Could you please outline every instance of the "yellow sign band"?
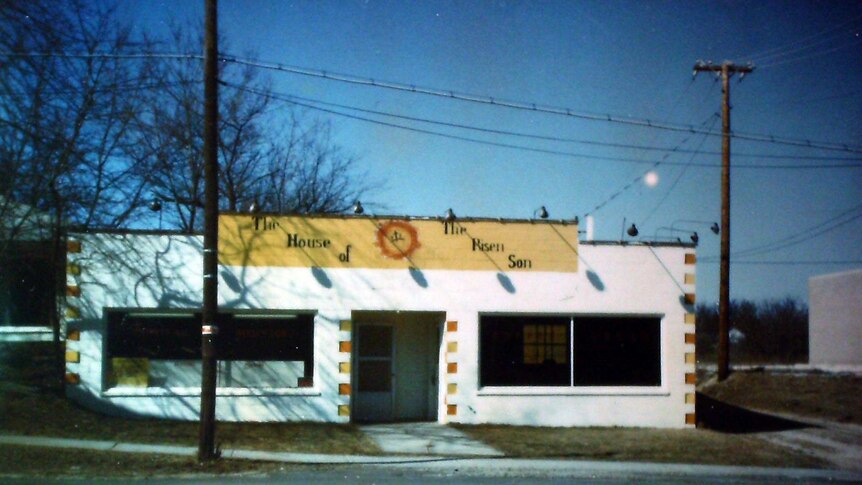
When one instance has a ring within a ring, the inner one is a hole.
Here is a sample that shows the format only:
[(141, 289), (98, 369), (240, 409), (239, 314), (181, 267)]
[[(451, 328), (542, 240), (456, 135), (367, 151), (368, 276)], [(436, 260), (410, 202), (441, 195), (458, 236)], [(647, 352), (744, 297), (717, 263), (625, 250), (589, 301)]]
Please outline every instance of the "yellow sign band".
[(422, 270), (443, 269), (451, 270), (576, 272), (578, 264), (578, 225), (559, 222), (467, 220), (448, 221), (429, 219), (417, 220), (363, 217), (239, 215), (220, 215), (219, 222), (219, 261), (224, 266), (245, 266), (396, 269), (415, 268)]

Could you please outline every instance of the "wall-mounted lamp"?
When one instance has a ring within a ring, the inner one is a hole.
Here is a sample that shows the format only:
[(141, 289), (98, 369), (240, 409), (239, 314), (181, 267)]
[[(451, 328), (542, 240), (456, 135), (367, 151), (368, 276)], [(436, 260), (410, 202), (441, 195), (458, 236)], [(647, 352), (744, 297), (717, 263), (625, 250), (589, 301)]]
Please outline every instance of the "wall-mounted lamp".
[(533, 213), (534, 218), (538, 215), (539, 218), (544, 219), (548, 219), (549, 215), (548, 211), (547, 211), (545, 206), (541, 206), (538, 210), (537, 208)]
[[(674, 233), (683, 233), (688, 234), (691, 241), (696, 245), (697, 245), (699, 241), (699, 237), (698, 233), (689, 229), (677, 229), (671, 226), (672, 227), (661, 227), (657, 228), (655, 233), (653, 237), (654, 240), (659, 240), (658, 234), (663, 231)], [(678, 236), (676, 240), (680, 242), (682, 241)]]
[(455, 214), (451, 208), (448, 208), (444, 215), (444, 220), (447, 222), (452, 222), (456, 219), (456, 215)]
[(163, 229), (162, 228), (162, 215), (163, 217), (162, 208), (162, 204), (159, 198), (155, 198), (148, 204), (148, 208), (153, 212), (158, 212), (159, 216), (159, 230)]
[(639, 231), (634, 223), (633, 222), (626, 232), (631, 237), (636, 237), (639, 233)]
[(248, 211), (252, 213), (256, 213), (260, 212), (261, 208), (261, 207), (257, 201), (258, 200), (253, 200), (251, 204), (249, 205), (248, 210)]
[(359, 200), (357, 200), (354, 205), (352, 209), (353, 213), (359, 215), (363, 213), (364, 213), (364, 209)]
[(676, 220), (671, 224), (670, 229), (672, 230), (676, 230), (675, 227), (678, 224), (695, 225), (708, 226), (711, 232), (716, 235), (720, 233), (720, 227), (718, 223), (713, 221), (684, 220)]

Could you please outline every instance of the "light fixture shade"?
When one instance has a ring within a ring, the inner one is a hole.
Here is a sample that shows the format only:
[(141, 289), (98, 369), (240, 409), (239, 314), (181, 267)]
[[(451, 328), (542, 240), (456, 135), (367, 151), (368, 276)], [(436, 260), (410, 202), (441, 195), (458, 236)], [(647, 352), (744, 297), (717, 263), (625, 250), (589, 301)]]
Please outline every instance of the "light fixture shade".
[(540, 210), (539, 211), (539, 217), (542, 219), (547, 219), (549, 216), (549, 214), (545, 207), (546, 206), (541, 206)]
[(695, 245), (698, 244), (699, 240), (699, 236), (697, 232), (693, 232), (690, 237), (691, 240)]
[(155, 199), (149, 203), (149, 209), (154, 212), (157, 212), (161, 211), (162, 207), (160, 200), (156, 199)]
[(639, 233), (639, 231), (634, 223), (632, 223), (632, 225), (628, 228), (627, 233), (628, 235), (632, 237), (636, 237)]
[(720, 230), (718, 223), (715, 222), (711, 225), (710, 230), (715, 234), (719, 234)]
[(254, 200), (249, 206), (248, 211), (252, 213), (256, 213), (260, 212), (261, 208), (260, 206), (256, 200)]
[(364, 209), (360, 201), (357, 200), (354, 205), (352, 209), (354, 214), (358, 215), (364, 213)]
[(451, 208), (450, 208), (445, 212), (444, 219), (445, 221), (450, 222), (454, 221), (456, 218), (456, 216)]

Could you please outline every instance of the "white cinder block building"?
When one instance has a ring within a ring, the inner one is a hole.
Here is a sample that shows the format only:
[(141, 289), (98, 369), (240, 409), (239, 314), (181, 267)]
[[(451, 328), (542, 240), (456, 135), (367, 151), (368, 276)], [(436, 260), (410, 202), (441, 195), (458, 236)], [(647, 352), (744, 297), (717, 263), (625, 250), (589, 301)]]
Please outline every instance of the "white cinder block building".
[[(694, 425), (694, 248), (687, 244), (579, 242), (576, 222), (418, 219), (377, 217), (222, 215), (219, 232), (219, 306), (217, 419), (225, 421), (317, 421), (337, 423), (404, 420), (556, 426), (626, 426), (680, 428)], [(70, 398), (103, 411), (195, 420), (199, 415), (202, 260), (202, 237), (159, 233), (93, 233), (72, 235), (69, 247), (67, 315), (67, 391)]]

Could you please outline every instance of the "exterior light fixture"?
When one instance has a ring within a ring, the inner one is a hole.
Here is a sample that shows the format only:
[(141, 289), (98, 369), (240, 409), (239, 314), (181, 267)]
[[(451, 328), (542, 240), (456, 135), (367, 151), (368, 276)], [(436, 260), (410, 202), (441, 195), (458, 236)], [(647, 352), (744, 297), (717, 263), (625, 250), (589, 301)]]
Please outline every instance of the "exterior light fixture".
[(252, 213), (256, 213), (260, 212), (261, 208), (256, 199), (249, 205), (248, 211)]
[(717, 235), (720, 232), (720, 228), (717, 222), (715, 222), (711, 225), (710, 229), (713, 233)]
[(696, 245), (697, 244), (699, 240), (699, 236), (697, 232), (693, 232), (690, 237), (691, 241)]
[(534, 218), (535, 218), (537, 214), (539, 218), (544, 219), (548, 219), (549, 215), (548, 211), (547, 211), (545, 206), (541, 206), (539, 209), (535, 210), (533, 214)]
[(639, 233), (639, 231), (634, 223), (633, 222), (629, 228), (628, 227), (627, 234), (631, 237), (636, 237)]
[(358, 215), (363, 213), (364, 209), (359, 200), (357, 200), (354, 205), (352, 209), (353, 213)]
[(447, 222), (453, 222), (456, 218), (456, 216), (451, 208), (450, 208), (445, 212), (444, 219)]
[(162, 209), (162, 204), (159, 198), (154, 198), (148, 205), (149, 209), (153, 212), (158, 212), (159, 218), (159, 230), (163, 229), (162, 228), (162, 218), (163, 214)]

